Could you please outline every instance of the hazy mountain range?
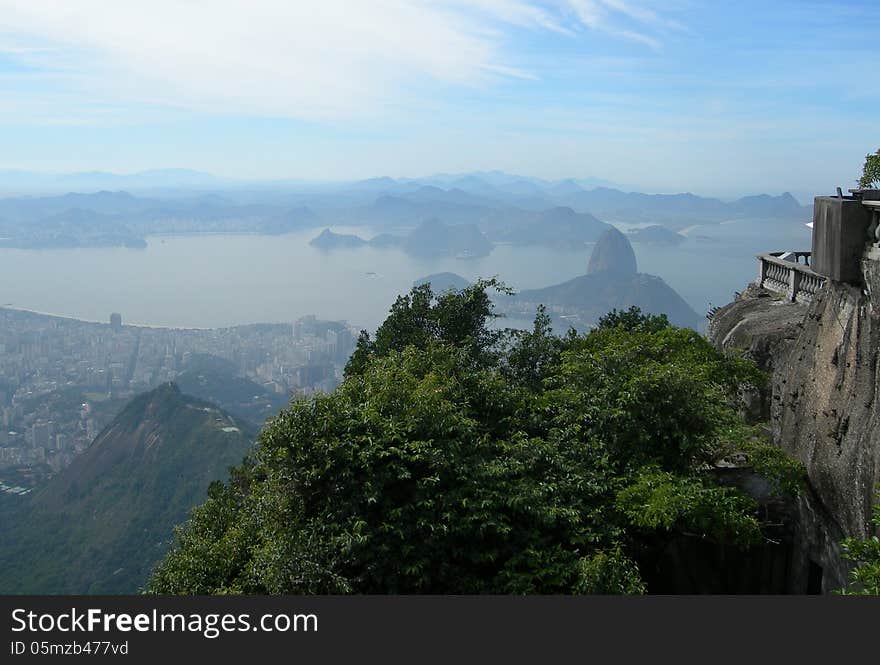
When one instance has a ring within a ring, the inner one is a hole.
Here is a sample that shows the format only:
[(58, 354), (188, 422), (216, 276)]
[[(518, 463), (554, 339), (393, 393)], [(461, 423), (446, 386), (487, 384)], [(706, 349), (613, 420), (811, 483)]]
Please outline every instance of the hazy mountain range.
[[(86, 191), (47, 195), (23, 195), (0, 198), (0, 247), (143, 246), (148, 235), (182, 233), (241, 233), (276, 234), (323, 226), (364, 226), (401, 236), (430, 219), (450, 226), (473, 224), (491, 242), (577, 247), (593, 241), (612, 223), (661, 225), (673, 232), (696, 224), (710, 224), (739, 219), (760, 219), (772, 223), (794, 223), (809, 220), (812, 210), (787, 193), (775, 197), (764, 194), (728, 201), (689, 194), (644, 194), (573, 180), (548, 181), (493, 172), (401, 180), (384, 177), (350, 183), (308, 184), (287, 182), (263, 183), (235, 183), (197, 172), (170, 170), (120, 176), (99, 173), (49, 177), (61, 189)], [(29, 182), (27, 172), (0, 172), (0, 184)], [(113, 188), (89, 193), (91, 185), (106, 185)]]
[(366, 240), (354, 234), (338, 234), (326, 229), (310, 241), (310, 244), (323, 250), (349, 249), (369, 245), (375, 247), (399, 247), (411, 255), (427, 257), (448, 256), (456, 256), (460, 258), (471, 258), (484, 256), (491, 252), (493, 245), (475, 224), (448, 225), (435, 218), (431, 218), (424, 221), (406, 235), (397, 235), (383, 233)]
[(393, 178), (386, 176), (348, 182), (327, 182), (286, 179), (243, 179), (227, 178), (196, 170), (180, 168), (166, 168), (123, 174), (98, 171), (63, 173), (48, 173), (14, 169), (0, 169), (0, 192), (21, 193), (62, 193), (70, 191), (129, 190), (133, 191), (152, 190), (211, 190), (219, 188), (241, 189), (254, 188), (276, 188), (325, 190), (334, 188), (381, 189), (392, 187), (416, 187), (422, 185), (431, 185), (444, 188), (478, 189), (485, 194), (504, 192), (519, 194), (540, 191), (544, 188), (565, 188), (573, 186), (582, 188), (607, 187), (626, 189), (638, 189), (596, 177), (551, 181), (533, 177), (513, 175), (496, 170), (454, 174), (441, 173), (419, 178)]

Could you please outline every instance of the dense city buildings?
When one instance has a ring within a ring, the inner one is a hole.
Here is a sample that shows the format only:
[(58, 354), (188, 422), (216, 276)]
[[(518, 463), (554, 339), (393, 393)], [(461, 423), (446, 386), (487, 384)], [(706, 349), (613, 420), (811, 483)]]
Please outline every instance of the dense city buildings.
[(272, 403), (284, 402), (293, 395), (332, 390), (341, 380), (342, 370), (356, 342), (356, 333), (346, 322), (324, 321), (308, 315), (291, 324), (257, 324), (218, 329), (177, 329), (122, 325), (122, 315), (113, 312), (109, 324), (95, 323), (0, 307), (0, 492), (17, 488), (16, 479), (51, 473), (64, 467), (87, 446), (133, 396), (175, 379), (191, 369), (204, 366), (206, 359), (222, 363), (232, 375), (253, 382), (255, 391), (280, 397)]

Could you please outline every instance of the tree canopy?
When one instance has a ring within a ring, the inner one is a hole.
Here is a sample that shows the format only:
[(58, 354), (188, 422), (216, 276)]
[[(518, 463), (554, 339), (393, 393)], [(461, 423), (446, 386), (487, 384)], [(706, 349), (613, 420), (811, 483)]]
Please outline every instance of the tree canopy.
[(487, 289), (506, 287), (492, 280), (437, 295), (426, 284), (399, 298), (373, 339), (363, 332), (342, 383), (334, 392), (297, 400), (264, 427), (252, 458), (210, 489), (209, 498), (178, 531), (176, 543), (145, 588), (152, 593), (640, 593), (646, 590), (637, 555), (641, 548), (683, 529), (704, 539), (746, 547), (762, 539), (755, 503), (737, 490), (719, 485), (707, 468), (733, 449), (747, 450), (770, 468), (788, 470), (777, 449), (759, 445), (736, 411), (735, 399), (741, 386), (761, 380), (758, 370), (744, 360), (723, 356), (695, 331), (671, 327), (664, 317), (643, 316), (638, 310), (611, 313), (590, 333), (554, 336), (545, 310), (538, 311), (532, 331), (505, 331), (491, 325), (494, 313)]
[(859, 180), (859, 187), (866, 188), (876, 188), (880, 187), (880, 148), (875, 153), (866, 155), (865, 162), (863, 166), (863, 172)]

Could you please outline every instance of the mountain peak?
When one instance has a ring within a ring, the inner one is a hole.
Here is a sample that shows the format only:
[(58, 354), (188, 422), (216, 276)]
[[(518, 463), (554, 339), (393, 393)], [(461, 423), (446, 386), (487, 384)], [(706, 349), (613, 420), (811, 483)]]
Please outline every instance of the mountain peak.
[(210, 483), (225, 476), (228, 467), (240, 463), (255, 436), (251, 427), (212, 404), (182, 393), (175, 383), (167, 383), (134, 398), (85, 451), (40, 490), (33, 493), (14, 520), (6, 543), (0, 543), (0, 589), (35, 592), (84, 593), (133, 593), (142, 582), (155, 562), (164, 554), (174, 526), (185, 520), (189, 510), (203, 500)]
[(629, 240), (618, 230), (614, 227), (610, 227), (600, 237), (594, 248), (589, 261), (587, 273), (592, 274), (602, 272), (626, 276), (637, 275), (637, 265), (635, 255)]

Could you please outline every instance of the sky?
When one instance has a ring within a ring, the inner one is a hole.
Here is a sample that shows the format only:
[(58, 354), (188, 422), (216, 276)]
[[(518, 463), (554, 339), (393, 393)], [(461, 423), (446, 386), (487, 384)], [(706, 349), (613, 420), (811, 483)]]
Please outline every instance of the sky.
[(854, 185), (866, 153), (880, 148), (880, 88), (874, 79), (880, 63), (880, 15), (875, 0), (841, 1), (785, 0), (544, 0), (0, 0), (0, 168), (46, 172), (103, 171), (126, 173), (157, 168), (191, 168), (233, 178), (343, 180), (385, 175), (401, 177), (495, 169), (552, 179), (597, 177), (655, 192), (690, 192), (719, 196), (788, 191), (804, 197)]

